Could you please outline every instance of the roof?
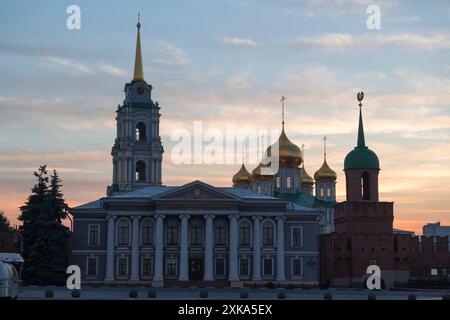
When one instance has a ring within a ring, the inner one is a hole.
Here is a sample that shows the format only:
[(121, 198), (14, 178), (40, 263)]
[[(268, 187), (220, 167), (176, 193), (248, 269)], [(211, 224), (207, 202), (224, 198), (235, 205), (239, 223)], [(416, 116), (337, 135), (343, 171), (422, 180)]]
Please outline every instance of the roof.
[(344, 169), (380, 169), (380, 166), (378, 156), (371, 150), (366, 146), (364, 132), (361, 107), (360, 109), (359, 118), (358, 139), (357, 146), (349, 153), (347, 155), (344, 162)]
[(309, 194), (302, 192), (298, 192), (300, 193), (276, 193), (276, 197), (277, 196), (283, 199), (308, 208), (333, 208), (336, 203), (335, 201), (331, 201), (321, 200)]
[[(185, 186), (151, 186), (145, 187), (128, 192), (116, 195), (108, 196), (79, 206), (71, 209), (102, 209), (102, 201), (110, 199), (114, 199), (151, 198), (157, 197), (159, 195), (167, 192), (174, 191)], [(227, 193), (231, 196), (240, 198), (244, 200), (281, 200), (277, 197), (273, 197), (261, 194), (248, 189), (236, 187), (214, 187), (214, 189)]]

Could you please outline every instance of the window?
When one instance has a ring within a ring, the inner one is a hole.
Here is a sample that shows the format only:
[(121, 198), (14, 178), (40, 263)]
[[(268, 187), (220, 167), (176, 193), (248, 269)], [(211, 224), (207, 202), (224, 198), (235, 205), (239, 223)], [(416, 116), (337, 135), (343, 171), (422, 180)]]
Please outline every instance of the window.
[(136, 163), (135, 178), (135, 180), (138, 182), (142, 182), (146, 181), (146, 165), (144, 161), (140, 160)]
[(166, 263), (166, 271), (167, 275), (176, 275), (177, 273), (177, 261), (176, 257), (168, 257)]
[(364, 172), (361, 178), (361, 191), (362, 199), (365, 200), (370, 200), (370, 176), (368, 172)]
[(167, 245), (177, 245), (178, 243), (178, 226), (177, 221), (172, 220), (167, 223)]
[(118, 245), (121, 246), (128, 246), (129, 244), (129, 222), (125, 220), (120, 220), (118, 223), (117, 229), (118, 231)]
[(291, 177), (287, 177), (286, 184), (286, 186), (289, 190), (291, 187)]
[(251, 225), (250, 227), (250, 222), (246, 220), (244, 220), (240, 222), (239, 229), (239, 245), (242, 246), (250, 246), (250, 231)]
[(203, 230), (203, 226), (202, 222), (197, 220), (198, 221), (193, 221), (191, 225), (191, 245), (202, 245)]
[(292, 270), (293, 276), (301, 276), (302, 274), (302, 260), (297, 258), (294, 258), (292, 262)]
[(262, 227), (263, 235), (263, 245), (266, 246), (273, 246), (274, 244), (274, 226), (272, 222), (268, 221), (267, 221), (263, 223), (263, 229)]
[(276, 177), (276, 188), (279, 189), (280, 189), (280, 177)]
[(88, 233), (88, 244), (91, 246), (98, 246), (99, 244), (99, 225), (89, 225), (88, 228), (89, 232)]
[(331, 197), (332, 196), (331, 192), (331, 188), (327, 188), (327, 197)]
[(215, 225), (214, 236), (215, 234), (215, 245), (218, 246), (225, 246), (226, 244), (226, 235), (227, 231), (226, 224), (224, 221), (217, 221)]
[(117, 273), (119, 276), (126, 276), (128, 273), (128, 259), (125, 257), (120, 257), (122, 258), (118, 258), (118, 262)]
[(145, 220), (142, 222), (141, 229), (141, 241), (143, 246), (148, 246), (153, 245), (153, 221), (149, 220)]
[(146, 139), (146, 127), (144, 123), (141, 122), (137, 124), (136, 129), (136, 141), (145, 141)]
[(257, 187), (257, 193), (261, 194), (261, 187), (259, 184)]
[(240, 261), (239, 265), (240, 275), (248, 275), (250, 274), (249, 265), (249, 259), (247, 258), (242, 258), (238, 261)]
[(223, 258), (216, 258), (215, 263), (215, 271), (216, 275), (225, 275), (225, 259)]
[(269, 258), (265, 258), (264, 260), (263, 258), (263, 274), (266, 275), (273, 275), (273, 259)]
[(301, 247), (302, 245), (302, 228), (300, 227), (292, 227), (292, 231), (291, 244), (292, 247)]
[(97, 258), (93, 257), (89, 257), (87, 260), (87, 275), (97, 275)]
[(152, 258), (151, 258), (146, 257), (142, 259), (142, 275), (145, 276), (149, 276), (153, 274), (153, 270), (152, 269), (153, 265), (152, 262)]
[(323, 197), (324, 197), (324, 189), (322, 188), (320, 188), (320, 196)]

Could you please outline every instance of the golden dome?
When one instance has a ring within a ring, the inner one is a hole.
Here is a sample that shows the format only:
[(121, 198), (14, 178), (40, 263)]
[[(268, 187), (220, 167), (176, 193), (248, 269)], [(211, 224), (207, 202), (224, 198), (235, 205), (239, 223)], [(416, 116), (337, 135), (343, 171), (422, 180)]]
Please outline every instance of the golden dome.
[(267, 168), (271, 168), (267, 165), (263, 165), (262, 163), (259, 163), (257, 167), (254, 169), (252, 171), (251, 177), (254, 179), (272, 179), (274, 175), (271, 169), (267, 170), (271, 173), (267, 174), (264, 171), (264, 174), (262, 174), (262, 168), (266, 167)]
[(326, 158), (321, 168), (314, 174), (314, 178), (316, 181), (329, 182), (335, 182), (337, 178), (337, 175), (335, 171), (331, 169), (327, 163)]
[(303, 165), (300, 170), (301, 180), (301, 182), (302, 186), (307, 187), (311, 187), (313, 186), (315, 181), (314, 180), (306, 171)]
[[(289, 140), (285, 133), (284, 127), (281, 134), (278, 139), (279, 161), (279, 166), (298, 167), (302, 163), (303, 159), (303, 155), (301, 149), (296, 145)], [(267, 152), (268, 157), (272, 156), (271, 155), (271, 148), (276, 145), (274, 144), (268, 147)]]
[(244, 164), (243, 163), (241, 167), (239, 170), (232, 178), (233, 185), (237, 186), (242, 185), (246, 185), (250, 184), (251, 175), (250, 172), (248, 172)]

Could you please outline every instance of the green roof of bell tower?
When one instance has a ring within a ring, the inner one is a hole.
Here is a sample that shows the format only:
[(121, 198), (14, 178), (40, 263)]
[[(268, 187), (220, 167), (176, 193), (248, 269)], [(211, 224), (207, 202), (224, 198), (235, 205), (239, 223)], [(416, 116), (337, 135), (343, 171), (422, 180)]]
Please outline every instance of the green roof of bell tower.
[(362, 105), (361, 103), (363, 96), (362, 92), (360, 96), (358, 93), (358, 100), (360, 103), (359, 122), (358, 135), (357, 146), (349, 153), (347, 155), (344, 162), (344, 170), (351, 169), (380, 169), (379, 161), (378, 157), (375, 152), (371, 150), (366, 146), (365, 139), (363, 122), (362, 113)]

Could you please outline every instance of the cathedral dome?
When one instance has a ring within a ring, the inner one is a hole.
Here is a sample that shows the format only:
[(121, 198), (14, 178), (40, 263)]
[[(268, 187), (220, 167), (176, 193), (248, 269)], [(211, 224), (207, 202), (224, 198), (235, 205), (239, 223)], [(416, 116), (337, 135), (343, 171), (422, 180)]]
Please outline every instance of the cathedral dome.
[(330, 168), (326, 160), (327, 159), (325, 159), (323, 164), (319, 170), (314, 174), (314, 179), (319, 182), (335, 182), (337, 179), (337, 175), (335, 171)]
[[(285, 133), (284, 128), (283, 128), (282, 132), (278, 140), (279, 158), (279, 162), (280, 166), (294, 167), (298, 167), (303, 161), (303, 155), (301, 149), (296, 145), (289, 140)], [(267, 154), (270, 158), (271, 154), (271, 148), (277, 144), (272, 144), (274, 145), (269, 146), (267, 150)]]
[(301, 180), (302, 187), (311, 187), (313, 186), (315, 181), (314, 180), (306, 171), (303, 165), (300, 170)]
[(244, 164), (243, 163), (241, 167), (239, 170), (236, 174), (233, 175), (232, 179), (233, 185), (237, 186), (244, 185), (249, 185), (250, 183), (251, 175), (246, 168)]
[(264, 175), (262, 172), (262, 168), (267, 167), (265, 168), (269, 168), (269, 166), (268, 165), (264, 165), (261, 163), (260, 162), (256, 168), (252, 170), (252, 174), (251, 175), (252, 179), (272, 179), (274, 175), (271, 169), (269, 169), (270, 173), (268, 174), (267, 175), (264, 171)]

